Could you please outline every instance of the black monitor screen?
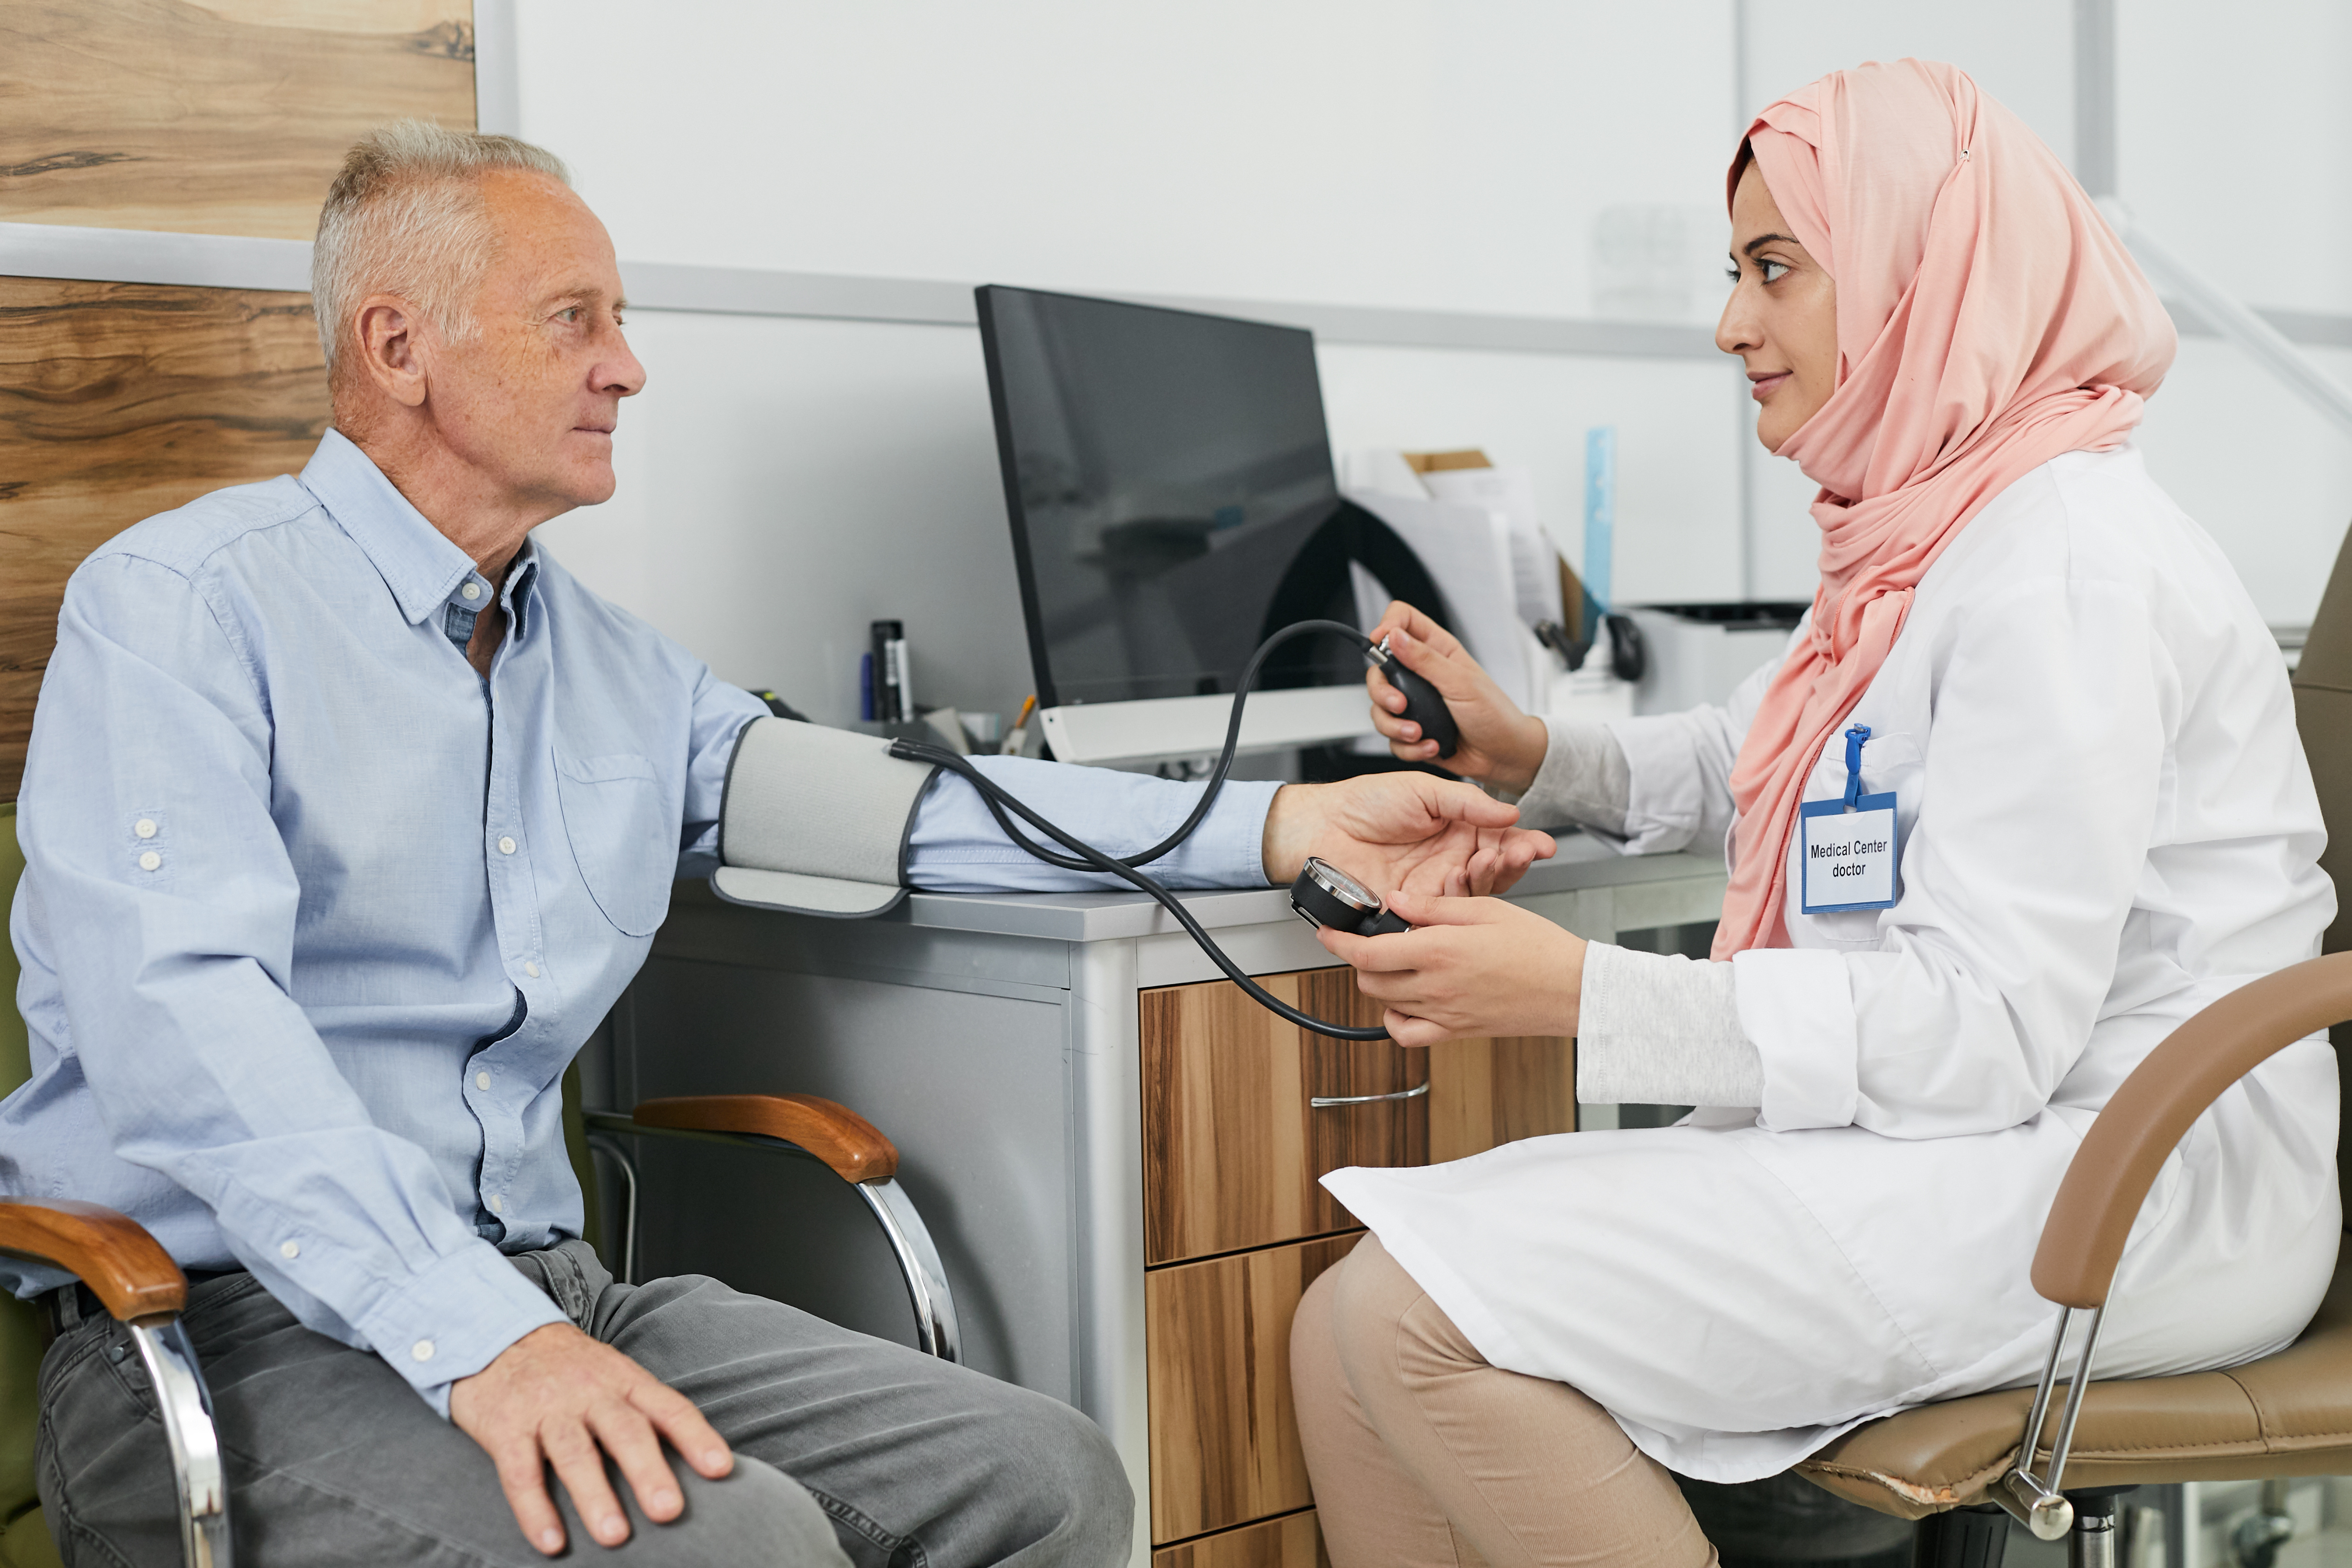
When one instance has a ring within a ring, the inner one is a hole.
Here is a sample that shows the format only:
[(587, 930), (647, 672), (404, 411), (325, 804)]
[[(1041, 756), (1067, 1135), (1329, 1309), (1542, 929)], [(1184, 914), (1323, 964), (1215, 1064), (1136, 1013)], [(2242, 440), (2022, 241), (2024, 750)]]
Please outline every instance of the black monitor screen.
[[(1355, 621), (1347, 561), (1362, 559), (1392, 591), (1434, 598), (1409, 550), (1375, 519), (1341, 502), (1335, 483), (1311, 334), (1304, 330), (1126, 303), (992, 286), (978, 289), (979, 313), (1039, 698), (1044, 705), (1226, 693), (1252, 651), (1276, 627), (1311, 616)], [(1335, 683), (1360, 679), (1361, 658), (1334, 639), (1297, 642), (1265, 684)]]

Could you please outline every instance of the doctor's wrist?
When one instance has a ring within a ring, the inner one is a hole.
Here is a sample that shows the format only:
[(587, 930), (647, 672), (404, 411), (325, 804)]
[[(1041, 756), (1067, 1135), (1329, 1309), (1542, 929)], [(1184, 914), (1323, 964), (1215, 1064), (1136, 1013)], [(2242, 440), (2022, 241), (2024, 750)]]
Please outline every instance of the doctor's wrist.
[(1493, 750), (1494, 761), (1481, 782), (1514, 796), (1523, 795), (1532, 785), (1548, 754), (1550, 739), (1549, 728), (1539, 717), (1516, 711)]

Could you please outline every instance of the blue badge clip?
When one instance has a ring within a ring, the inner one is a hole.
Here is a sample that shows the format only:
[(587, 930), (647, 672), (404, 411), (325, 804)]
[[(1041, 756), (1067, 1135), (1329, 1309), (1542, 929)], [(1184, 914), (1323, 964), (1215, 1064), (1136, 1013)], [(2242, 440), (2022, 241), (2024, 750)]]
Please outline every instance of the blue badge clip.
[(1886, 811), (1892, 819), (1896, 808), (1896, 793), (1890, 791), (1870, 795), (1863, 795), (1862, 751), (1873, 732), (1868, 725), (1856, 724), (1845, 731), (1847, 783), (1843, 797), (1800, 804), (1799, 874), (1800, 908), (1808, 914), (1890, 908), (1898, 900), (1896, 896), (1868, 901), (1815, 904), (1807, 900), (1802, 868), (1807, 851), (1805, 828), (1813, 818), (1855, 812)]

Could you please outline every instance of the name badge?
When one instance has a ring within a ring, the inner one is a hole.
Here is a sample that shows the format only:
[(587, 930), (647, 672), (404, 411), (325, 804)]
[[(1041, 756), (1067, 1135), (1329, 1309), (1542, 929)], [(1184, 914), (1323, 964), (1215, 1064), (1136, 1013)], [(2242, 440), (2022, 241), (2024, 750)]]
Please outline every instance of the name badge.
[(1858, 725), (1846, 731), (1848, 784), (1843, 797), (1801, 804), (1800, 847), (1801, 860), (1801, 910), (1808, 914), (1889, 908), (1897, 900), (1897, 833), (1895, 793), (1862, 795), (1861, 750), (1871, 732), (1869, 727)]

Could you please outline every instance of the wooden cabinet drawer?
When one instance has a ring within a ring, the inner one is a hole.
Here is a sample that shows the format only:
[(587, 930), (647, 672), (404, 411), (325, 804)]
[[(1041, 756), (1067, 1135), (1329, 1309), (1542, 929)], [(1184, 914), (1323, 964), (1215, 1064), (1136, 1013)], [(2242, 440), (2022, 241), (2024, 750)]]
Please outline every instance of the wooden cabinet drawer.
[[(1389, 1094), (1421, 1084), (1427, 1062), (1387, 1041), (1349, 1042), (1312, 1034), (1279, 1019), (1225, 981), (1144, 991), (1140, 996), (1147, 1263), (1155, 1265), (1353, 1228), (1354, 1219), (1317, 1184), (1319, 1175), (1342, 1166), (1419, 1164), (1428, 1159), (1428, 1098), (1315, 1110), (1312, 1098)], [(1312, 1015), (1344, 1023), (1378, 1023), (1378, 1012), (1356, 991), (1351, 970), (1339, 968), (1264, 977), (1265, 989)]]
[(1154, 1550), (1150, 1568), (1331, 1568), (1324, 1549), (1315, 1511), (1311, 1509)]
[(1177, 1541), (1306, 1507), (1311, 1499), (1296, 1423), (1288, 1374), (1289, 1333), (1297, 1306), (1308, 1283), (1350, 1250), (1359, 1237), (1348, 1235), (1152, 1270), (1145, 1278), (1152, 1541)]
[[(1154, 1266), (1353, 1228), (1359, 1223), (1318, 1184), (1324, 1173), (1349, 1165), (1395, 1166), (1457, 1159), (1517, 1138), (1574, 1130), (1573, 1043), (1552, 1037), (1461, 1040), (1422, 1050), (1405, 1050), (1387, 1041), (1349, 1042), (1313, 1034), (1282, 1021), (1228, 983), (1220, 981), (1143, 992), (1140, 1000), (1148, 1265)], [(1358, 993), (1351, 970), (1337, 968), (1265, 977), (1266, 989), (1314, 1016), (1345, 1023), (1377, 1024), (1379, 1010)], [(1313, 1098), (1392, 1094), (1427, 1081), (1428, 1094), (1410, 1100), (1314, 1109)]]

